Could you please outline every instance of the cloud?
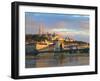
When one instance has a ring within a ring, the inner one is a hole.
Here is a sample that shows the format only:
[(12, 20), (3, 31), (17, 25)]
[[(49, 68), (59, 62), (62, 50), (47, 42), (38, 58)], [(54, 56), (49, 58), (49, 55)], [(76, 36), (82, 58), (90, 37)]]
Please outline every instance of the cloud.
[(38, 33), (39, 27), (39, 26), (41, 23), (44, 24), (45, 31), (48, 32), (52, 33), (54, 32), (59, 33), (63, 36), (64, 36), (68, 35), (73, 37), (74, 38), (79, 40), (88, 41), (89, 37), (89, 16), (87, 15), (71, 14), (57, 14), (41, 13), (35, 13), (31, 12), (30, 14), (30, 12), (26, 12), (25, 15), (25, 28), (26, 34), (34, 34)]

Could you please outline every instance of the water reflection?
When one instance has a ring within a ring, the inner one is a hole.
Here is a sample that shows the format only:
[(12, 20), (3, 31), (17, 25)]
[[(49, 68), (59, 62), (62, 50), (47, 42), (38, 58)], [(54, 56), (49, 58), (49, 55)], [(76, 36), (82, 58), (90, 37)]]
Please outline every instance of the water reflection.
[(43, 67), (49, 67), (64, 66), (73, 66), (84, 65), (88, 65), (89, 63), (89, 55), (87, 54), (69, 54), (61, 53), (63, 54), (59, 53), (55, 54), (56, 53), (43, 53), (41, 54), (37, 55), (39, 56), (26, 56), (25, 62), (26, 60), (25, 65), (25, 67), (28, 68)]

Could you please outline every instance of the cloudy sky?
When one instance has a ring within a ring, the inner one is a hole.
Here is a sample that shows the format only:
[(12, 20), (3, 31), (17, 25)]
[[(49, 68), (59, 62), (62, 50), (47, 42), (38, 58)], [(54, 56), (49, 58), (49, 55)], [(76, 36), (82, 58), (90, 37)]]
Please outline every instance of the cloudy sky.
[(26, 12), (25, 13), (25, 28), (26, 34), (37, 34), (39, 31), (39, 27), (42, 25), (44, 28), (45, 32), (47, 32), (54, 33), (54, 32), (59, 34), (63, 36), (64, 37), (68, 36), (77, 40), (88, 42), (89, 42), (89, 16), (87, 15), (80, 14), (82, 15), (76, 14), (60, 14), (42, 13)]

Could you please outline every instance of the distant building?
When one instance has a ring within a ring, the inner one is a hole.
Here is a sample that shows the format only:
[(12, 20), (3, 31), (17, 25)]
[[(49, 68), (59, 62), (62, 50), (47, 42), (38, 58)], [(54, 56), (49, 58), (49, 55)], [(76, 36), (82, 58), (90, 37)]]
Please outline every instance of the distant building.
[(69, 37), (67, 37), (66, 36), (65, 41), (68, 41), (73, 42), (75, 40)]

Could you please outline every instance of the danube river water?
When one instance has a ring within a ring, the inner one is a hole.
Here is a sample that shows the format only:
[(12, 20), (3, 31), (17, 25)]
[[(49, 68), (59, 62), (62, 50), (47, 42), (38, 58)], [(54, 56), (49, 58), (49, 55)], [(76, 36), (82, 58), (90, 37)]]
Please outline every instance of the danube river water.
[(40, 54), (36, 56), (31, 56), (33, 55), (30, 56), (26, 55), (25, 60), (25, 67), (28, 68), (32, 68), (47, 67), (51, 67), (66, 66), (76, 66), (89, 65), (89, 54), (88, 53), (84, 53), (80, 54), (81, 53), (76, 54), (72, 53), (74, 54), (59, 53), (55, 54), (56, 53), (40, 53)]

